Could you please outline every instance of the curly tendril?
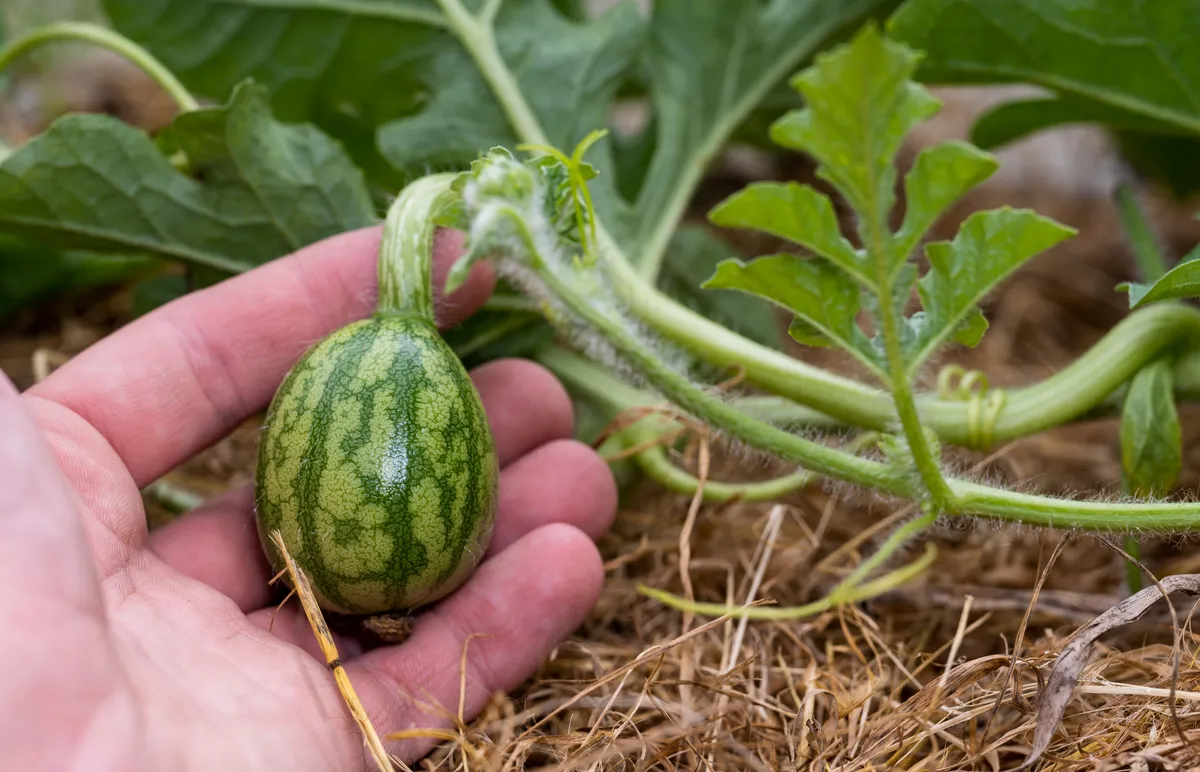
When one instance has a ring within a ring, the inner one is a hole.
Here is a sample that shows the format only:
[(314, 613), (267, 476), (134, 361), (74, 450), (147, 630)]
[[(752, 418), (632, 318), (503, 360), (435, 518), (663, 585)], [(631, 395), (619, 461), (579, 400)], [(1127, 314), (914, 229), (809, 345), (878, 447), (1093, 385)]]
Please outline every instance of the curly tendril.
[(944, 367), (937, 376), (937, 392), (939, 399), (967, 402), (967, 444), (970, 449), (980, 451), (990, 449), (994, 442), (996, 421), (1005, 404), (1006, 392), (1001, 388), (991, 389), (986, 374), (978, 370), (968, 370), (957, 364)]

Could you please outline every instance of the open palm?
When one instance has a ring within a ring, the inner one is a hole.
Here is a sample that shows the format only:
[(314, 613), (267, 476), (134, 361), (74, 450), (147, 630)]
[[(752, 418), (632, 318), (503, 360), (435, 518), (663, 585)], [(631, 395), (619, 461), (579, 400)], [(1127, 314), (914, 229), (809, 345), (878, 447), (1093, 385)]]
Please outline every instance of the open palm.
[[(372, 309), (378, 228), (337, 237), (164, 307), (103, 340), (21, 396), (0, 377), (0, 649), (5, 661), (0, 686), (0, 768), (18, 770), (262, 769), (343, 770), (365, 768), (364, 749), (298, 605), (289, 603), (275, 617), (268, 569), (254, 529), (251, 489), (233, 491), (149, 534), (139, 489), (224, 435), (266, 405), (286, 371), (310, 343)], [(348, 673), (380, 733), (445, 725), (443, 717), (419, 709), (420, 701), (457, 707), (462, 645), (473, 634), (467, 666), (466, 712), (476, 713), (494, 691), (516, 687), (583, 618), (598, 595), (603, 570), (592, 540), (608, 527), (615, 509), (615, 487), (606, 465), (590, 448), (569, 440), (573, 417), (567, 395), (549, 373), (529, 362), (504, 359), (471, 373), (488, 412), (503, 468), (495, 536), (486, 559), (463, 589), (421, 615), (407, 643), (363, 652), (350, 640), (340, 642)], [(479, 267), (468, 284), (439, 305), (439, 323), (459, 321), (483, 304), (494, 282), (486, 267)], [(440, 234), (436, 272), (441, 276), (458, 248), (452, 234)], [(430, 747), (421, 740), (390, 744), (389, 751), (412, 761)]]

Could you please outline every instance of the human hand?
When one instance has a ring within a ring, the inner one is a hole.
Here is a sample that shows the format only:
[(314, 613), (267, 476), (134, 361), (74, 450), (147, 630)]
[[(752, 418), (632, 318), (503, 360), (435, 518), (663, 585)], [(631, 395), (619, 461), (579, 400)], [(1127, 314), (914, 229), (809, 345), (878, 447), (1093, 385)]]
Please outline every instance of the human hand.
[[(170, 304), (107, 337), (20, 396), (6, 377), (0, 380), (0, 642), (4, 663), (0, 694), (0, 768), (18, 770), (348, 770), (368, 767), (362, 744), (297, 602), (275, 612), (268, 568), (253, 522), (251, 488), (234, 490), (148, 534), (140, 489), (265, 407), (284, 374), (313, 341), (373, 309), (379, 228), (344, 234)], [(462, 645), (472, 635), (466, 667), (466, 714), (478, 713), (492, 693), (517, 687), (582, 620), (597, 600), (604, 573), (593, 539), (606, 531), (616, 510), (616, 488), (608, 467), (589, 447), (570, 440), (573, 412), (565, 391), (549, 373), (531, 362), (502, 359), (472, 372), (488, 415), (503, 468), (495, 533), (487, 557), (462, 589), (420, 615), (406, 643), (362, 652), (352, 640), (338, 640), (348, 674), (379, 732), (446, 726), (442, 716), (422, 711), (405, 695), (457, 709)], [(439, 305), (439, 324), (454, 323), (479, 308), (494, 287), (494, 275), (482, 264), (462, 288)], [(460, 247), (453, 233), (439, 233), (434, 275), (442, 278)], [(388, 750), (410, 762), (430, 750), (428, 740), (388, 743)]]

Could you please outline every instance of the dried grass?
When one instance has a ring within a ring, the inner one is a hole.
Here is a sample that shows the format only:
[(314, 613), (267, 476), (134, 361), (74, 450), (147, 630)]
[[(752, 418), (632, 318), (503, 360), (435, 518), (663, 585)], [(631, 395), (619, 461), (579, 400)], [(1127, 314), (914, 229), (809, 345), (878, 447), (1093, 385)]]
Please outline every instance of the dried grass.
[[(813, 486), (772, 504), (701, 504), (642, 485), (625, 497), (616, 527), (602, 542), (608, 582), (591, 617), (520, 691), (495, 697), (484, 712), (422, 762), (419, 768), (486, 770), (874, 770), (997, 770), (1018, 767), (1031, 744), (1038, 692), (1057, 652), (1077, 629), (1123, 597), (1121, 560), (1093, 537), (1031, 530), (972, 521), (942, 524), (929, 536), (940, 546), (936, 563), (923, 580), (875, 600), (794, 622), (691, 618), (638, 594), (639, 583), (708, 602), (801, 605), (830, 590), (888, 535), (879, 525), (898, 513), (891, 504), (838, 486)], [(960, 213), (1005, 202), (1032, 207), (1082, 229), (1080, 237), (1034, 262), (986, 305), (993, 326), (979, 349), (955, 353), (955, 361), (986, 371), (993, 384), (1014, 385), (1042, 378), (1087, 348), (1124, 315), (1123, 298), (1112, 290), (1133, 268), (1109, 204), (1083, 184), (1009, 175), (962, 206)], [(1037, 770), (1193, 769), (1200, 763), (1171, 720), (1173, 641), (1170, 615), (1158, 607), (1134, 625), (1103, 638), (1085, 670), (1064, 721)], [(1051, 492), (1109, 492), (1120, 475), (1114, 422), (1097, 420), (1015, 442), (985, 458), (962, 453), (962, 467), (981, 465), (989, 476)], [(34, 350), (71, 354), (122, 322), (127, 298), (91, 293), (25, 314), (0, 337), (0, 366), (23, 386), (33, 379)], [(254, 437), (253, 423), (175, 472), (173, 482), (206, 494), (251, 478)], [(1179, 725), (1193, 743), (1200, 741), (1200, 641), (1191, 627), (1191, 605), (1180, 605), (1179, 667), (1174, 691)], [(1143, 562), (1159, 576), (1200, 570), (1200, 559), (1185, 541), (1155, 540), (1143, 545)], [(1154, 210), (1165, 240), (1177, 255), (1200, 238), (1190, 214), (1200, 206), (1157, 203)], [(714, 479), (779, 472), (715, 448), (707, 463)], [(1185, 408), (1185, 490), (1200, 486), (1200, 437), (1194, 408)], [(700, 207), (743, 181), (717, 177)], [(796, 355), (833, 367), (845, 366), (838, 359), (796, 348)], [(911, 561), (917, 544), (894, 561)], [(803, 165), (780, 176), (806, 175)], [(963, 134), (952, 125), (938, 137)], [(153, 518), (168, 516), (151, 503)]]

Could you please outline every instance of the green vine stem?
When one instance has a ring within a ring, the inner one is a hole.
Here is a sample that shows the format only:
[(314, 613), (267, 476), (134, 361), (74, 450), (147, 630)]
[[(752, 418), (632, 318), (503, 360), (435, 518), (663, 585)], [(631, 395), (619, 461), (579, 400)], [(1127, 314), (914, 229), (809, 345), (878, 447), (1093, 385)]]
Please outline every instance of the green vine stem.
[(929, 496), (925, 507), (934, 511), (954, 511), (955, 504), (954, 497), (947, 485), (925, 432), (915, 401), (907, 364), (900, 339), (901, 309), (897, 308), (893, 290), (896, 274), (892, 267), (886, 216), (879, 208), (877, 197), (872, 197), (866, 214), (865, 233), (871, 259), (874, 263), (877, 287), (878, 317), (890, 376), (889, 383), (895, 408), (914, 463)]
[[(656, 289), (652, 282), (640, 275), (600, 225), (599, 240), (617, 290), (631, 311), (651, 328), (708, 363), (720, 367), (744, 366), (748, 382), (825, 415), (816, 424), (838, 423), (884, 431), (897, 417), (891, 394), (820, 369), (749, 340), (691, 310)], [(1112, 409), (1112, 397), (1142, 366), (1170, 348), (1184, 347), (1200, 334), (1200, 311), (1189, 307), (1161, 305), (1133, 313), (1080, 359), (1044, 382), (1006, 392), (1006, 401), (990, 423), (992, 442), (1002, 443)], [(459, 0), (438, 0), (449, 28), (475, 60), (522, 143), (549, 145), (544, 131), (499, 52), (492, 29), (498, 3), (490, 2), (479, 15), (472, 15)], [(939, 400), (928, 394), (913, 395), (923, 423), (947, 444), (970, 445), (973, 433), (968, 402)], [(696, 172), (682, 180), (670, 211), (650, 241), (646, 272), (654, 272), (672, 228), (700, 177), (699, 163)], [(1200, 399), (1200, 356), (1181, 356), (1176, 375), (1177, 391), (1183, 397)], [(718, 147), (737, 122), (731, 121), (714, 132), (711, 147)]]
[[(623, 255), (611, 245), (604, 252), (613, 284), (629, 310), (655, 331), (711, 365), (743, 368), (748, 382), (849, 424), (882, 431), (898, 419), (889, 393), (825, 371), (743, 337), (680, 304), (639, 279)], [(1171, 349), (1191, 348), (1200, 336), (1200, 310), (1181, 304), (1162, 303), (1132, 313), (1088, 351), (1058, 373), (1037, 384), (1007, 390), (1004, 406), (995, 414), (991, 440), (999, 444), (1030, 435), (1079, 419), (1101, 406), (1143, 366)], [(914, 396), (922, 422), (946, 443), (969, 445), (972, 431), (967, 402), (938, 399), (931, 393)], [(1180, 359), (1176, 378), (1180, 393), (1193, 397), (1200, 396), (1200, 352), (1191, 352)]]
[(478, 17), (471, 14), (459, 0), (436, 0), (447, 18), (448, 26), (478, 65), (478, 70), (488, 83), (514, 130), (524, 143), (539, 145), (551, 145), (540, 124), (526, 101), (511, 71), (501, 56), (495, 40), (492, 24), (499, 5), (495, 2), (489, 3)]
[(37, 47), (50, 43), (75, 41), (89, 43), (109, 50), (122, 56), (138, 67), (158, 84), (173, 100), (181, 111), (186, 112), (198, 109), (199, 105), (197, 101), (171, 71), (144, 49), (123, 36), (99, 25), (83, 22), (60, 22), (41, 26), (11, 41), (0, 50), (0, 70), (4, 69), (20, 56)]
[[(634, 388), (614, 377), (605, 369), (560, 347), (546, 346), (535, 352), (533, 358), (547, 368), (574, 391), (585, 395), (616, 413), (625, 410), (650, 407), (662, 401), (653, 395)], [(681, 426), (677, 422), (662, 416), (642, 418), (618, 433), (618, 447), (627, 450), (638, 447), (647, 447), (633, 456), (635, 462), (645, 475), (670, 491), (693, 496), (700, 487), (700, 480), (671, 462), (664, 447), (653, 443)], [(812, 483), (817, 476), (805, 470), (764, 481), (742, 482), (704, 481), (703, 500), (711, 502), (774, 500)], [(826, 420), (824, 416), (777, 398), (748, 397), (733, 401), (740, 409), (769, 423), (788, 423)], [(866, 448), (878, 438), (876, 434), (868, 431), (847, 444), (847, 449), (856, 452)]]
[[(762, 501), (773, 501), (809, 485), (817, 479), (816, 475), (806, 471), (800, 471), (763, 481), (736, 483), (705, 480), (702, 495), (703, 501), (721, 503), (736, 500), (749, 502)], [(640, 469), (651, 479), (670, 491), (691, 496), (700, 490), (700, 480), (671, 462), (665, 449), (661, 446), (654, 446), (637, 454), (634, 458)], [(856, 452), (866, 448), (878, 440), (878, 434), (869, 431), (847, 444), (846, 451)], [(629, 446), (636, 446), (640, 442), (654, 439), (654, 432), (648, 431), (641, 434), (634, 432), (630, 435)]]
[[(557, 346), (542, 346), (530, 355), (572, 389), (616, 412), (626, 408), (650, 406), (663, 401), (660, 397), (634, 387), (616, 377), (607, 369), (564, 348)], [(854, 427), (849, 424), (781, 397), (764, 395), (730, 397), (729, 403), (744, 413), (760, 421), (777, 426), (824, 430), (842, 430)]]
[(638, 586), (638, 592), (669, 607), (705, 616), (717, 617), (728, 615), (734, 618), (762, 621), (792, 621), (808, 618), (839, 606), (855, 603), (885, 594), (901, 587), (924, 572), (933, 562), (936, 556), (936, 549), (930, 543), (921, 557), (912, 563), (888, 573), (874, 580), (852, 587), (845, 587), (843, 583), (821, 599), (796, 607), (744, 606), (734, 607), (721, 604), (692, 602), (662, 590), (642, 585)]
[[(731, 483), (720, 481), (704, 481), (702, 497), (705, 502), (723, 503), (735, 500), (748, 502), (773, 501), (805, 487), (812, 483), (817, 477), (811, 473), (802, 471), (760, 482)], [(671, 462), (665, 449), (661, 446), (655, 446), (635, 454), (634, 459), (638, 466), (647, 477), (672, 492), (693, 496), (700, 490), (700, 480)]]
[(882, 565), (896, 553), (911, 539), (934, 523), (936, 519), (936, 514), (927, 514), (907, 522), (892, 532), (878, 550), (865, 560), (828, 594), (834, 604), (847, 603), (849, 597), (873, 571)]
[(389, 208), (383, 230), (378, 269), (379, 290), (376, 314), (418, 317), (433, 325), (435, 321), (431, 278), (429, 267), (436, 229), (435, 218), (458, 197), (451, 187), (457, 176), (454, 172), (422, 177), (405, 188)]
[[(669, 367), (614, 319), (594, 308), (544, 261), (525, 222), (511, 208), (501, 214), (510, 219), (533, 270), (549, 291), (571, 314), (601, 336), (654, 386), (676, 405), (714, 427), (750, 445), (819, 474), (911, 500), (917, 498), (907, 477), (890, 465), (851, 455), (793, 434), (757, 420), (697, 386)], [(949, 477), (945, 482), (958, 505), (957, 512), (1043, 527), (1106, 531), (1134, 530), (1183, 532), (1200, 530), (1200, 504), (1184, 503), (1079, 501), (1020, 493)], [(556, 324), (564, 322), (553, 315)]]

